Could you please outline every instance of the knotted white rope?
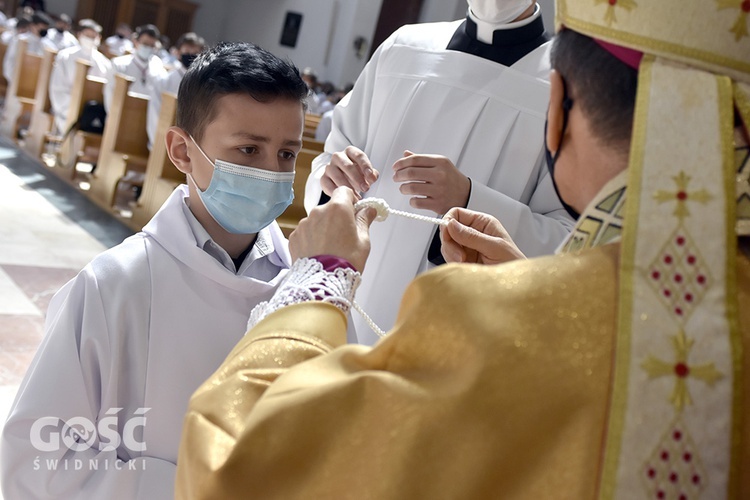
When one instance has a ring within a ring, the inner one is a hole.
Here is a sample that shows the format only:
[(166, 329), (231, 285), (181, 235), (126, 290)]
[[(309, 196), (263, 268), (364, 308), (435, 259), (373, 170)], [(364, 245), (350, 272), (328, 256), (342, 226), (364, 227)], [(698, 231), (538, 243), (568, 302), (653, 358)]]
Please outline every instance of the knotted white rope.
[[(430, 223), (441, 226), (448, 226), (448, 220), (442, 218), (432, 217), (416, 214), (390, 208), (386, 201), (380, 198), (365, 198), (355, 203), (354, 208), (355, 213), (365, 208), (376, 208), (377, 214), (375, 221), (383, 221), (391, 214), (403, 217)], [(353, 301), (352, 306), (364, 319), (373, 331), (381, 338), (386, 336), (386, 332), (377, 325), (356, 301)]]
[(390, 208), (386, 201), (384, 199), (376, 198), (365, 198), (355, 203), (354, 208), (355, 213), (365, 208), (375, 208), (377, 212), (376, 222), (385, 220), (388, 216), (390, 214), (422, 221), (442, 226), (448, 226), (448, 220), (442, 218), (430, 217)]

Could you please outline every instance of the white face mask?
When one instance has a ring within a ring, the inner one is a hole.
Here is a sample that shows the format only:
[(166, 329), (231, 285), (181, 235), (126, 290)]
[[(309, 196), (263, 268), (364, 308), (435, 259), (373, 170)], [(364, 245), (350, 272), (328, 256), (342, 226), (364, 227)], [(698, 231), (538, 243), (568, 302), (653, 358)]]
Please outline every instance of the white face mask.
[(82, 49), (84, 53), (90, 53), (99, 46), (99, 38), (93, 38), (83, 35), (79, 37), (79, 42)]
[(141, 59), (145, 61), (149, 60), (151, 56), (155, 53), (155, 48), (144, 45), (139, 45), (136, 50), (136, 55)]
[(532, 5), (532, 0), (467, 0), (472, 13), (479, 20), (496, 25), (504, 24), (514, 20)]

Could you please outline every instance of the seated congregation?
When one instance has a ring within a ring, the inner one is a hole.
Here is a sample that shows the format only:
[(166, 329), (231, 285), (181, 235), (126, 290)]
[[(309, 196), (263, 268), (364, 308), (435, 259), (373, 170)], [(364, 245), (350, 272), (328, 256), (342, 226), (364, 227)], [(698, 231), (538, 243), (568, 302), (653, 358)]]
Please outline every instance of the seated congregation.
[[(13, 29), (5, 29), (9, 42), (0, 44), (0, 55), (3, 59), (5, 100), (0, 119), (0, 132), (13, 140), (30, 155), (40, 160), (51, 172), (80, 189), (82, 193), (135, 231), (139, 231), (158, 210), (173, 190), (184, 181), (184, 175), (173, 166), (166, 153), (164, 139), (167, 129), (175, 124), (176, 100), (180, 82), (193, 61), (207, 47), (204, 39), (196, 33), (185, 33), (169, 48), (160, 43), (164, 38), (155, 25), (141, 25), (133, 31), (125, 24), (119, 25), (116, 33), (103, 42), (102, 27), (93, 19), (82, 19), (64, 32), (65, 46), (54, 45), (50, 37), (61, 39), (59, 32), (49, 28), (55, 22), (45, 12), (27, 12), (18, 15)], [(307, 113), (305, 143), (297, 167), (309, 173), (311, 160), (323, 149), (322, 142), (315, 140), (315, 130), (321, 116)], [(302, 194), (299, 190), (296, 203), (279, 220), (287, 236), (303, 216)], [(63, 15), (55, 19), (69, 22), (69, 16)], [(304, 177), (297, 189), (303, 189)]]

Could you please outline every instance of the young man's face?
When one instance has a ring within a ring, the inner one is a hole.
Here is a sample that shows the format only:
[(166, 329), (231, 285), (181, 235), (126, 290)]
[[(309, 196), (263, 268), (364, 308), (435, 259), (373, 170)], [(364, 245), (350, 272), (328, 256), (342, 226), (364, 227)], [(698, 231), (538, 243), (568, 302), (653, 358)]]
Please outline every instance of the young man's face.
[(183, 43), (178, 50), (178, 57), (184, 55), (195, 55), (199, 54), (202, 50), (204, 46), (197, 45), (190, 43)]
[(152, 53), (155, 52), (158, 45), (158, 39), (154, 37), (147, 34), (143, 34), (135, 40), (134, 44), (136, 49), (141, 46), (150, 48)]
[(98, 32), (93, 29), (89, 28), (83, 28), (79, 33), (79, 38), (83, 37), (93, 39), (98, 41), (100, 36)]
[[(279, 172), (289, 172), (294, 171), (295, 162), (302, 145), (302, 136), (304, 125), (304, 112), (302, 103), (296, 100), (279, 98), (268, 102), (259, 102), (248, 95), (236, 93), (222, 96), (216, 102), (216, 112), (214, 120), (207, 125), (202, 138), (196, 141), (213, 163), (218, 159), (235, 164)], [(215, 167), (192, 145), (188, 145), (193, 178), (201, 190), (207, 190)]]
[(42, 23), (35, 23), (31, 25), (33, 33), (39, 36), (49, 28), (49, 25)]

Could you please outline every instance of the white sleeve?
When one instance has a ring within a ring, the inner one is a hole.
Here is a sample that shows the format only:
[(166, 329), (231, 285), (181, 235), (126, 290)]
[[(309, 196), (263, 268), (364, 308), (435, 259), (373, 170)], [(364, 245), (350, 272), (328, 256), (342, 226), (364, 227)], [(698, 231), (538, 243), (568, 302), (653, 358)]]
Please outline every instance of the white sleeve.
[(384, 52), (394, 43), (397, 34), (393, 34), (377, 49), (358, 78), (353, 88), (336, 106), (333, 111), (332, 127), (325, 144), (325, 151), (313, 160), (311, 172), (306, 184), (304, 206), (308, 213), (318, 204), (322, 191), (320, 181), (333, 153), (342, 151), (347, 147), (352, 145), (364, 151), (366, 145), (371, 108), (379, 60)]
[[(118, 370), (118, 361), (110, 354), (119, 348), (110, 341), (108, 329), (114, 324), (130, 321), (127, 317), (114, 321), (107, 317), (95, 278), (84, 271), (57, 294), (50, 304), (45, 337), (16, 397), (0, 441), (1, 482), (4, 496), (8, 499), (111, 498), (146, 499), (172, 498), (176, 465), (170, 462), (147, 456), (148, 451), (130, 451), (126, 443), (133, 442), (119, 438), (124, 420), (127, 429), (129, 419), (107, 420), (112, 411), (102, 408), (102, 400), (115, 393), (120, 406), (132, 406), (133, 402), (127, 403), (128, 396), (139, 390), (124, 383)], [(123, 441), (109, 446), (114, 440)]]
[(319, 123), (316, 129), (315, 136), (315, 140), (319, 142), (325, 142), (331, 130), (332, 124), (333, 109), (323, 114)]
[(536, 164), (537, 178), (527, 205), (487, 186), (477, 183), (472, 179), (471, 192), (467, 208), (493, 215), (501, 222), (521, 251), (529, 257), (553, 254), (561, 242), (572, 229), (575, 223), (563, 208), (556, 194), (543, 156)]
[[(54, 61), (52, 72), (50, 77), (49, 92), (49, 97), (55, 118), (59, 125), (64, 125), (70, 104), (71, 80), (67, 74), (67, 65), (68, 59), (67, 54), (59, 54)], [(59, 129), (59, 132), (64, 133), (65, 131)]]
[(147, 121), (146, 125), (148, 140), (148, 147), (150, 151), (153, 145), (157, 127), (162, 101), (162, 93), (166, 86), (167, 75), (154, 79), (153, 86), (149, 87), (149, 98), (147, 106)]
[(106, 77), (106, 81), (103, 92), (105, 110), (108, 114), (109, 112), (112, 100), (114, 95), (115, 80), (115, 76), (118, 72), (122, 72), (116, 64), (112, 63), (109, 69)]
[(356, 290), (361, 280), (361, 274), (356, 270), (349, 268), (336, 268), (327, 272), (322, 263), (314, 258), (301, 258), (296, 260), (270, 300), (259, 303), (251, 312), (247, 327), (248, 331), (269, 315), (283, 307), (309, 301), (320, 301), (329, 303), (340, 309), (346, 315), (352, 306)]
[(7, 81), (8, 85), (10, 85), (13, 77), (16, 55), (18, 44), (17, 38), (15, 37), (9, 42), (3, 62), (3, 74)]

